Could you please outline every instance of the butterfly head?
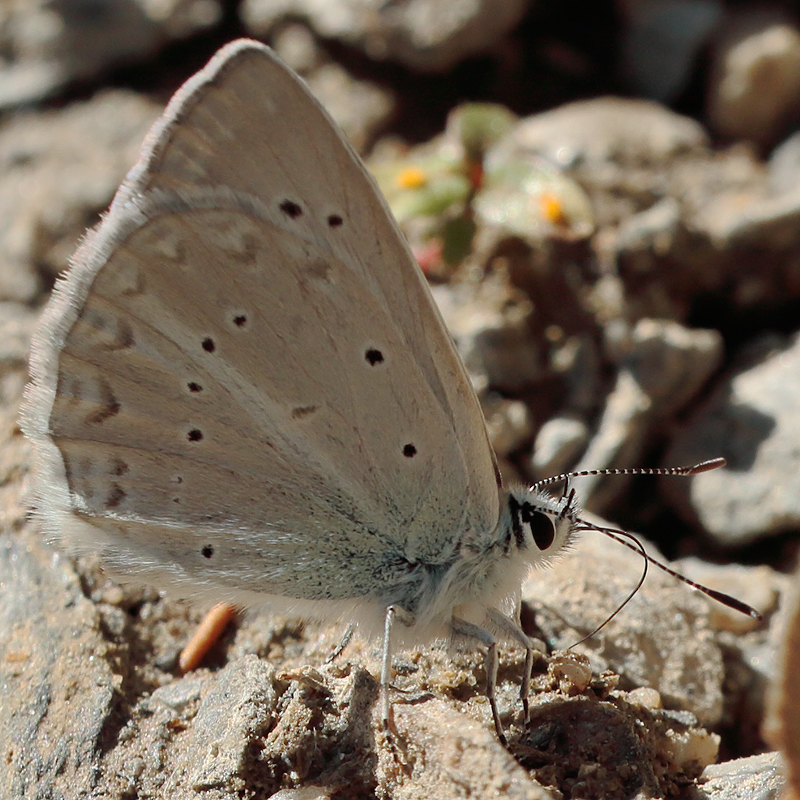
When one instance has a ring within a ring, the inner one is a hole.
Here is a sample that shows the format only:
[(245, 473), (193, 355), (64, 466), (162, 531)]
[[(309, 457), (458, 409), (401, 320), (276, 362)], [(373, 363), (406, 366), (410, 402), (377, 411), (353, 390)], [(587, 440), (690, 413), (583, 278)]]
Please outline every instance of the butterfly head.
[(521, 487), (509, 490), (503, 522), (505, 545), (510, 549), (514, 548), (522, 558), (532, 566), (545, 566), (555, 557), (566, 550), (574, 540), (576, 533), (576, 526), (579, 521), (574, 491), (567, 488), (559, 498), (535, 487), (527, 488)]
[[(640, 541), (632, 534), (622, 530), (604, 526), (581, 517), (575, 501), (575, 491), (569, 486), (572, 478), (596, 475), (664, 475), (691, 476), (724, 466), (726, 460), (717, 458), (689, 466), (677, 467), (592, 470), (560, 474), (540, 481), (529, 488), (514, 489), (508, 493), (506, 508), (501, 519), (501, 530), (505, 533), (506, 553), (515, 544), (520, 555), (532, 566), (546, 566), (552, 558), (567, 550), (579, 532), (590, 530), (602, 533), (640, 554), (643, 560), (642, 576), (633, 590), (610, 617), (581, 641), (590, 638), (631, 600), (643, 583), (650, 563), (684, 583), (729, 607), (758, 620), (762, 617), (756, 609), (726, 594), (697, 583), (676, 572), (648, 554)], [(545, 488), (562, 482), (565, 487), (559, 498), (549, 495)]]

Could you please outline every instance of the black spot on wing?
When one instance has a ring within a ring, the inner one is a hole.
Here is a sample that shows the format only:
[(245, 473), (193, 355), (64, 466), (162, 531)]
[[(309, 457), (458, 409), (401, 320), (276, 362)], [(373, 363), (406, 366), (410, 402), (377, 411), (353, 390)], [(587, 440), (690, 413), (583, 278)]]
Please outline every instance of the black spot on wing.
[(315, 405), (309, 405), (307, 406), (300, 406), (293, 408), (291, 413), (292, 419), (302, 419), (316, 413), (319, 407)]
[(384, 361), (384, 357), (382, 352), (375, 348), (369, 348), (365, 354), (365, 358), (368, 363), (372, 366), (376, 366)]
[(301, 216), (303, 212), (300, 205), (288, 199), (282, 201), (279, 207), (282, 212), (291, 219), (295, 219)]
[(121, 405), (115, 396), (111, 387), (104, 379), (98, 379), (98, 388), (100, 396), (99, 409), (86, 416), (85, 421), (88, 425), (99, 425), (118, 414), (121, 409)]
[(128, 464), (123, 460), (119, 458), (114, 460), (111, 469), (111, 474), (120, 477), (128, 473), (130, 468)]
[(118, 484), (114, 483), (105, 499), (104, 505), (107, 510), (112, 510), (118, 508), (121, 503), (126, 497), (126, 493)]

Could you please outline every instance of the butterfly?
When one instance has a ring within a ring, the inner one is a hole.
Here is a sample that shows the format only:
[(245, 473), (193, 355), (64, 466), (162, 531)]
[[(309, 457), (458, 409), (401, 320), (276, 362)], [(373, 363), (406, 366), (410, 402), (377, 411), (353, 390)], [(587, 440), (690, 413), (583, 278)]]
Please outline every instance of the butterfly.
[[(477, 397), (420, 270), (372, 177), (336, 125), (303, 83), (266, 45), (242, 39), (225, 47), (173, 97), (99, 226), (85, 237), (65, 278), (58, 283), (34, 340), (22, 427), (33, 444), (34, 503), (48, 536), (99, 556), (113, 573), (177, 591), (245, 606), (256, 604), (325, 620), (346, 620), (383, 639), (382, 685), (389, 686), (393, 649), (447, 636), (486, 646), (487, 693), (499, 738), (505, 740), (494, 695), (498, 638), (516, 643), (531, 655), (532, 644), (517, 620), (521, 583), (532, 567), (544, 565), (568, 545), (582, 523), (572, 491), (551, 497), (545, 485), (506, 488), (501, 478)], [(388, 691), (384, 691), (384, 720), (391, 718)]]

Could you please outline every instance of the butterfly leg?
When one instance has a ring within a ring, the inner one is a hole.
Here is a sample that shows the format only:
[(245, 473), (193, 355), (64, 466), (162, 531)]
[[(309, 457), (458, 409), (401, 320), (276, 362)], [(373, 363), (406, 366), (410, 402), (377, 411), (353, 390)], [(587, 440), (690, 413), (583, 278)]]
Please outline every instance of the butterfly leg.
[(389, 694), (392, 666), (391, 630), (396, 618), (403, 624), (409, 625), (413, 624), (413, 618), (399, 606), (387, 606), (385, 618), (381, 675), (382, 713), (382, 723), (385, 731), (393, 731), (392, 709)]
[(498, 664), (495, 637), (489, 632), (474, 624), (453, 616), (451, 623), (451, 628), (454, 635), (474, 640), (486, 646), (485, 668), (486, 674), (486, 694), (489, 701), (497, 736), (501, 744), (507, 747), (507, 740), (503, 731), (496, 702), (495, 692)]
[(391, 675), (391, 643), (390, 639), (392, 626), (396, 612), (395, 606), (389, 606), (386, 610), (384, 629), (382, 664), (380, 683), (382, 707), (382, 724), (385, 731), (389, 730), (391, 726), (391, 705), (389, 695), (389, 682)]
[(526, 726), (529, 719), (529, 698), (534, 648), (533, 643), (521, 628), (518, 622), (495, 609), (488, 609), (487, 616), (492, 624), (508, 638), (516, 642), (525, 649), (525, 659), (520, 691), (520, 697), (523, 707), (523, 719)]
[(349, 644), (354, 634), (354, 624), (349, 624), (341, 640), (325, 660), (324, 664), (329, 664), (335, 661)]
[(526, 729), (529, 724), (530, 716), (529, 696), (531, 675), (532, 671), (533, 655), (534, 651), (532, 647), (527, 647), (525, 653), (524, 669), (520, 692), (520, 696), (523, 707), (523, 718)]

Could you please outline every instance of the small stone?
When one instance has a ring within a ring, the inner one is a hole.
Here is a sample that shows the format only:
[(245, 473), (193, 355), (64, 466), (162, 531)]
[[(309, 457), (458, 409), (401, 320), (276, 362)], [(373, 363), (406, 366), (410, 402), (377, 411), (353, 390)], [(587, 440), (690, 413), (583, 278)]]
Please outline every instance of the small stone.
[(800, 30), (788, 14), (776, 9), (746, 9), (729, 15), (726, 27), (721, 33), (714, 53), (709, 91), (708, 112), (713, 127), (724, 136), (735, 139), (748, 139), (760, 144), (769, 144), (800, 108)]
[(656, 710), (663, 708), (662, 698), (660, 694), (657, 690), (650, 687), (638, 687), (628, 692), (628, 697), (629, 701), (642, 706), (642, 707)]
[(575, 102), (528, 118), (521, 123), (511, 138), (509, 145), (521, 152), (537, 154), (562, 167), (589, 163), (599, 165), (608, 162), (636, 165), (644, 163), (658, 163), (682, 153), (704, 151), (708, 144), (708, 136), (699, 124), (690, 118), (679, 115), (655, 103), (610, 97)]
[(541, 479), (564, 472), (576, 463), (578, 457), (585, 447), (589, 437), (588, 426), (584, 421), (573, 417), (555, 416), (543, 423), (536, 436), (531, 461), (531, 469), (536, 479)]
[(720, 742), (719, 735), (695, 728), (690, 730), (681, 731), (669, 730), (667, 733), (668, 749), (674, 763), (684, 768), (696, 765), (702, 767), (716, 763)]
[(749, 757), (737, 759), (718, 764), (711, 764), (705, 768), (698, 782), (697, 790), (700, 800), (740, 800), (744, 798), (753, 798), (759, 800), (778, 800), (789, 797), (784, 794), (786, 783), (782, 773), (782, 766), (779, 753), (769, 752)]
[(583, 693), (592, 681), (592, 670), (589, 664), (589, 659), (576, 653), (567, 652), (561, 655), (554, 655), (548, 668), (557, 682), (560, 690), (566, 693)]
[(151, 707), (155, 703), (160, 703), (178, 712), (182, 712), (192, 703), (200, 699), (203, 690), (209, 681), (207, 677), (188, 676), (179, 680), (171, 682), (155, 690), (147, 702)]

